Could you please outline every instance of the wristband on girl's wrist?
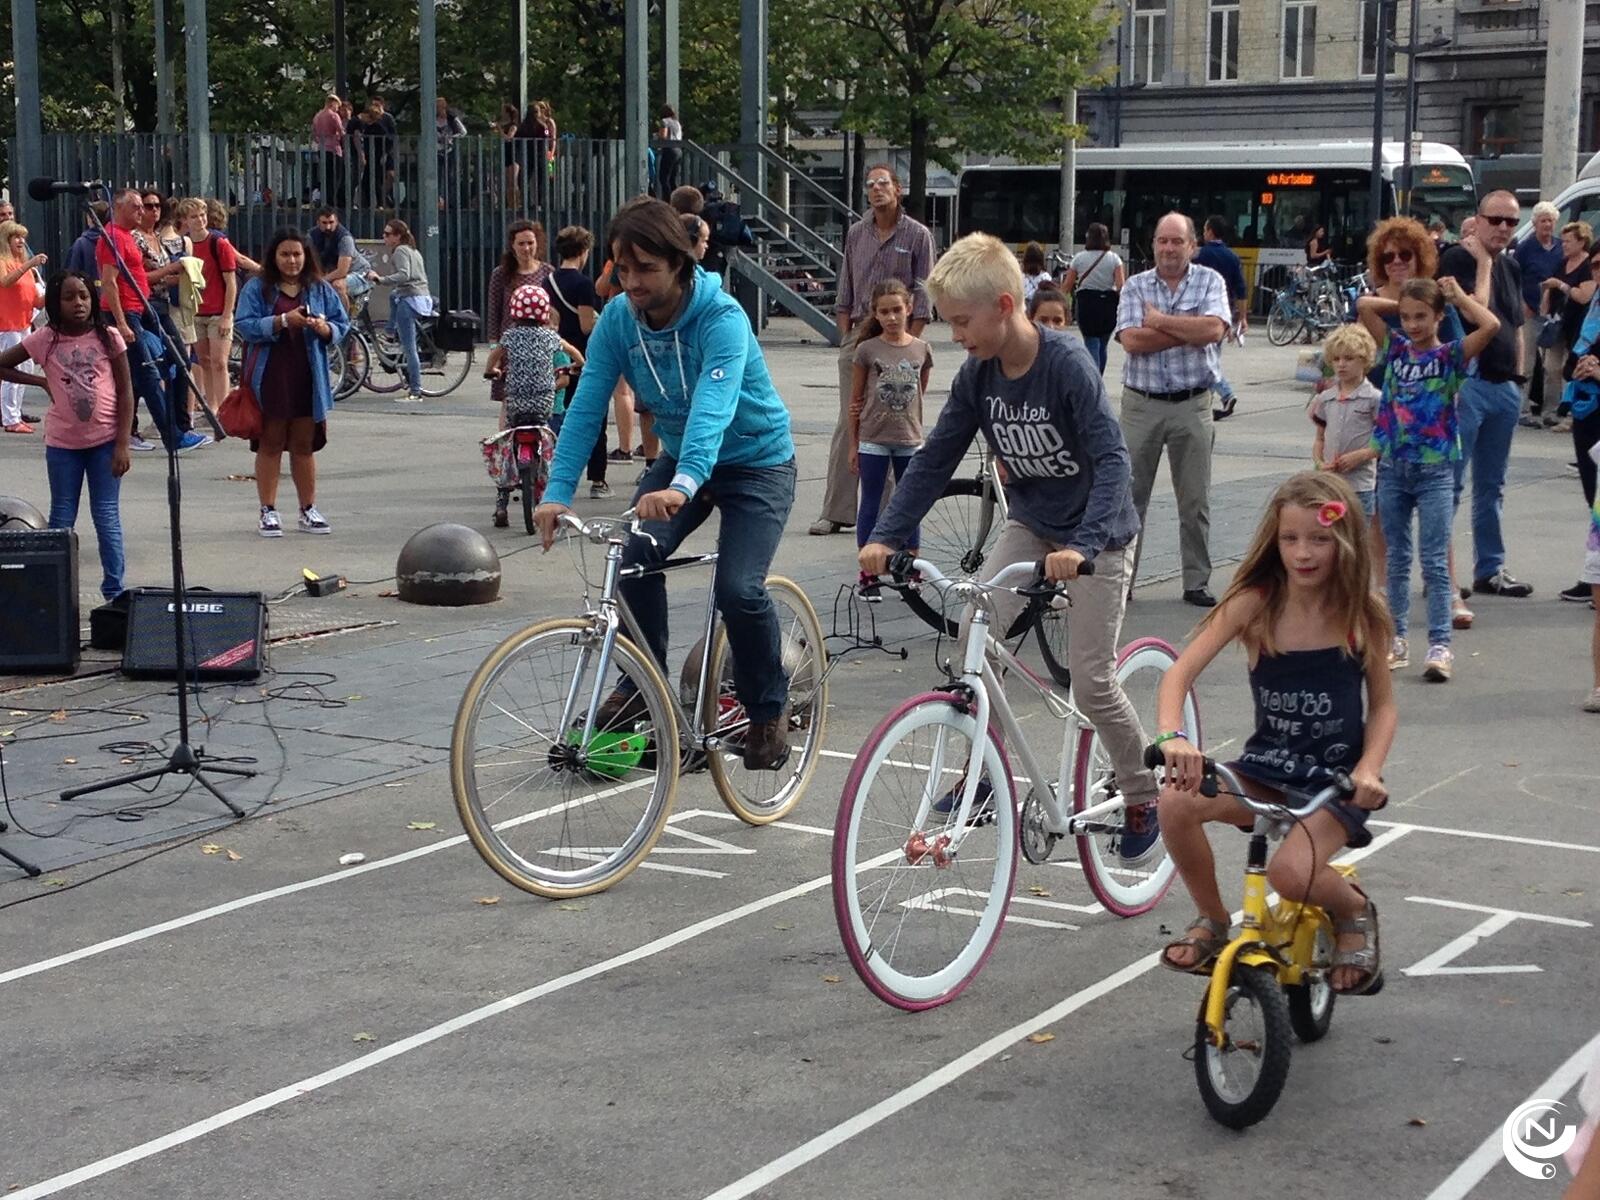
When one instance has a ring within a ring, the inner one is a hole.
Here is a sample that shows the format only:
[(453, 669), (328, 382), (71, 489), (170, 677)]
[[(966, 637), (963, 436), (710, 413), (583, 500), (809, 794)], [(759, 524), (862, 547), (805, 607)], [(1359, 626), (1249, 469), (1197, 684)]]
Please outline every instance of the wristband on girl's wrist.
[(1179, 730), (1160, 733), (1154, 740), (1153, 745), (1160, 746), (1170, 741), (1179, 739), (1187, 741), (1187, 737), (1186, 732)]

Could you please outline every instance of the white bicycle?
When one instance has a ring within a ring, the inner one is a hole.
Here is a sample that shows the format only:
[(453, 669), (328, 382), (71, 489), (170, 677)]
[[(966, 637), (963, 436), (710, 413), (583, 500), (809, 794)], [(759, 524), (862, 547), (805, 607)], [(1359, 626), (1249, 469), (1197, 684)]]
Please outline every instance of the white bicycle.
[[(909, 698), (887, 715), (868, 738), (847, 778), (835, 827), (832, 881), (836, 920), (852, 965), (867, 987), (887, 1004), (914, 1012), (955, 999), (979, 972), (998, 940), (1015, 886), (1018, 846), (1031, 863), (1044, 864), (1061, 838), (1075, 838), (1079, 865), (1097, 901), (1122, 918), (1148, 912), (1172, 884), (1176, 870), (1159, 838), (1140, 858), (1125, 862), (1120, 850), (1125, 826), (1124, 799), (1100, 736), (1070, 701), (1030, 670), (992, 634), (989, 595), (1003, 589), (1042, 605), (1057, 599), (1057, 589), (1043, 582), (1042, 564), (1013, 564), (987, 582), (946, 580), (932, 563), (900, 554), (890, 564), (896, 576), (915, 570), (965, 604), (970, 626), (960, 649), (960, 670), (939, 687)], [(1122, 648), (1115, 672), (1146, 730), (1154, 728), (1157, 688), (1177, 657), (1170, 644), (1145, 637)], [(1058, 769), (1052, 775), (1033, 750), (1005, 694), (1005, 681), (1018, 680), (1043, 700), (1051, 717), (1063, 724)], [(1198, 705), (1192, 691), (1184, 705), (1183, 728), (1192, 745), (1202, 744)], [(1014, 778), (1007, 749), (1017, 755), (1027, 775)], [(1027, 785), (1019, 808), (1017, 782)]]

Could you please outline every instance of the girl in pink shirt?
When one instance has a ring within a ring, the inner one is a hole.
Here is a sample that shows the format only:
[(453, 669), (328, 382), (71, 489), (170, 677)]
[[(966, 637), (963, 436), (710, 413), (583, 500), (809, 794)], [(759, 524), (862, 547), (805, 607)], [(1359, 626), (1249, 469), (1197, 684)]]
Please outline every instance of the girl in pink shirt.
[[(129, 468), (129, 436), (133, 413), (133, 397), (125, 344), (117, 330), (108, 327), (94, 298), (91, 280), (79, 271), (58, 272), (48, 281), (45, 303), (48, 324), (0, 354), (0, 381), (46, 388), (51, 402), (45, 417), (46, 464), (51, 494), (50, 528), (74, 528), (86, 476), (103, 571), (102, 594), (108, 601), (123, 591), (124, 550), (119, 508), (120, 478)], [(17, 369), (25, 359), (32, 359), (44, 371), (42, 376)]]

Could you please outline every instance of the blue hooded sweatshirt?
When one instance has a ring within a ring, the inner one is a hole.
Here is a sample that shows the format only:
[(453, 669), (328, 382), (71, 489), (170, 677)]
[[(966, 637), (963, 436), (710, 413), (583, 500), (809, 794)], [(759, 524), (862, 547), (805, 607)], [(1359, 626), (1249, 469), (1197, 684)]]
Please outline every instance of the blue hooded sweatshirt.
[(778, 466), (795, 457), (789, 415), (773, 384), (746, 314), (706, 271), (696, 266), (690, 299), (675, 321), (660, 330), (650, 330), (624, 296), (607, 305), (591, 335), (584, 370), (562, 425), (544, 501), (570, 505), (581, 473), (598, 438), (618, 377), (625, 377), (635, 392), (637, 409), (654, 414), (654, 431), (678, 467), (670, 485), (692, 497), (719, 464), (757, 468)]

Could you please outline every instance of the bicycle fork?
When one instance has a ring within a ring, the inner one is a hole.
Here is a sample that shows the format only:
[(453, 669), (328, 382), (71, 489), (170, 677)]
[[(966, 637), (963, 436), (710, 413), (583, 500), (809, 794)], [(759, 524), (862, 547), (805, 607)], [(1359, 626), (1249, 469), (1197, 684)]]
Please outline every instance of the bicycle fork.
[[(953, 862), (972, 827), (969, 821), (981, 778), (991, 705), (987, 687), (981, 685), (970, 689), (975, 701), (969, 711), (975, 723), (970, 752), (962, 780), (960, 801), (950, 814), (938, 814), (947, 819), (949, 831), (930, 838), (923, 830), (933, 816), (933, 803), (944, 794), (943, 784), (945, 744), (942, 736), (933, 749), (912, 832), (904, 846), (907, 863), (916, 866), (931, 858), (934, 867), (942, 870)], [(988, 641), (989, 614), (980, 608), (973, 612), (965, 644), (961, 678), (965, 680), (981, 679), (985, 668), (984, 654)]]

